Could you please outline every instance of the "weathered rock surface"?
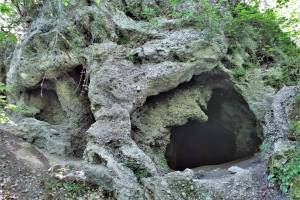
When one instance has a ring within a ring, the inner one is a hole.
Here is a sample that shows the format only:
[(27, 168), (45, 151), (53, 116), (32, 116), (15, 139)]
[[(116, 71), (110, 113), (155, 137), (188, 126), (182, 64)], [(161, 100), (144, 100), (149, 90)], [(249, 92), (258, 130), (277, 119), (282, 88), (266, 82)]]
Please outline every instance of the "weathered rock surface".
[[(72, 166), (75, 171), (82, 171), (87, 175), (83, 179), (101, 187), (116, 199), (243, 199), (247, 198), (258, 199), (284, 199), (275, 189), (267, 188), (265, 194), (262, 187), (267, 187), (266, 176), (266, 163), (269, 153), (258, 164), (254, 164), (239, 173), (229, 174), (219, 177), (202, 177), (202, 173), (189, 170), (166, 173), (171, 169), (164, 170), (158, 162), (164, 159), (164, 150), (170, 139), (170, 126), (185, 125), (191, 118), (203, 122), (209, 120), (206, 112), (207, 104), (211, 97), (213, 89), (218, 88), (225, 89), (229, 86), (245, 103), (240, 109), (250, 114), (251, 118), (261, 120), (270, 106), (273, 89), (264, 87), (260, 76), (241, 83), (234, 80), (221, 62), (227, 51), (226, 39), (221, 30), (211, 33), (208, 39), (209, 27), (203, 30), (191, 25), (189, 19), (173, 19), (163, 15), (155, 18), (159, 26), (154, 25), (140, 13), (149, 5), (166, 11), (173, 8), (169, 1), (115, 0), (102, 2), (98, 5), (95, 1), (71, 1), (68, 8), (63, 7), (59, 1), (46, 2), (38, 19), (34, 21), (23, 41), (16, 47), (7, 76), (7, 81), (14, 89), (10, 95), (10, 101), (20, 106), (30, 107), (30, 116), (14, 116), (19, 120), (16, 126), (11, 126), (10, 131), (32, 143), (52, 156), (68, 157), (67, 161), (59, 164)], [(265, 142), (272, 144), (284, 136), (285, 126), (279, 120), (285, 107), (277, 101), (282, 101), (281, 92), (277, 95), (273, 104), (273, 114), (268, 115), (264, 136), (254, 135), (257, 137), (266, 138)], [(196, 7), (189, 2), (182, 2), (174, 9), (178, 12)], [(247, 135), (238, 141), (244, 141), (243, 149), (252, 148), (250, 140)], [(147, 103), (154, 95), (163, 100), (158, 104)], [(157, 155), (152, 154), (157, 141), (160, 149)], [(180, 88), (179, 84), (187, 84), (186, 88)], [(188, 85), (198, 77), (196, 84)], [(239, 117), (245, 115), (223, 115)], [(292, 91), (287, 99), (294, 95)], [(255, 126), (251, 124), (244, 129)], [(80, 160), (70, 160), (75, 157)], [(140, 130), (138, 134), (136, 128)]]

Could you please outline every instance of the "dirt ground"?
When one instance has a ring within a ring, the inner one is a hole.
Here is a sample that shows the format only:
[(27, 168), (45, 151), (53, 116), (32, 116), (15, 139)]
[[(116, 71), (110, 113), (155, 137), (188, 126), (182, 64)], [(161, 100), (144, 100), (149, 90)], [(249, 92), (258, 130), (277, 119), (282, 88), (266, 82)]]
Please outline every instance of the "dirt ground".
[(38, 150), (31, 145), (25, 142), (21, 139), (15, 136), (0, 132), (0, 200), (12, 200), (10, 199), (27, 200), (44, 199), (44, 194), (42, 184), (47, 171), (49, 167), (47, 160)]

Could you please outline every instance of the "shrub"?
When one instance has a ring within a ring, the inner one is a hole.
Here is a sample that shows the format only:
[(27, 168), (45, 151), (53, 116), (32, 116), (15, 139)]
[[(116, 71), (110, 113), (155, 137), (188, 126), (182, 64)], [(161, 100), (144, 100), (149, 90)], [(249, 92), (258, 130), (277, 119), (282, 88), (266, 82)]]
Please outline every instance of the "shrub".
[(291, 123), (290, 130), (296, 137), (299, 141), (300, 135), (300, 121), (292, 121)]
[(67, 190), (69, 192), (79, 194), (83, 193), (86, 189), (86, 187), (83, 183), (75, 182), (66, 182), (64, 183), (63, 184), (63, 188)]
[(300, 140), (300, 94), (299, 94), (295, 96), (292, 105), (292, 109), (291, 109), (289, 114), (290, 128), (290, 132), (295, 136), (298, 141)]
[(300, 94), (297, 94), (294, 99), (296, 104), (300, 105)]
[(145, 7), (142, 11), (141, 13), (142, 17), (148, 21), (149, 21), (157, 15), (158, 11), (156, 9), (149, 7)]
[(270, 145), (266, 143), (262, 143), (259, 147), (259, 149), (262, 153), (263, 152), (269, 149), (270, 147)]
[(246, 74), (246, 69), (243, 67), (235, 67), (232, 71), (232, 75), (236, 78), (240, 78), (245, 76)]
[[(279, 67), (278, 74), (274, 75), (266, 75), (265, 79), (267, 84), (271, 85), (274, 87), (279, 88), (283, 85), (291, 85), (296, 83), (300, 72), (300, 51), (290, 39), (290, 33), (282, 32), (280, 26), (285, 20), (277, 16), (275, 12), (271, 10), (267, 10), (263, 13), (258, 10), (258, 5), (251, 6), (243, 3), (238, 3), (232, 10), (233, 20), (229, 23), (225, 24), (225, 33), (229, 41), (229, 48), (233, 53), (235, 49), (243, 48), (250, 56), (248, 57), (246, 62), (250, 62), (257, 67), (260, 67), (268, 69), (275, 67)], [(257, 45), (253, 45), (254, 42)]]
[[(291, 151), (287, 151), (282, 155), (273, 155), (270, 160), (269, 165), (269, 174), (268, 179), (274, 182), (276, 182), (280, 185), (280, 189), (283, 193), (287, 193), (292, 185), (294, 180), (300, 175), (300, 153), (295, 150), (289, 150)], [(281, 162), (281, 160), (285, 160), (285, 162)]]
[(8, 103), (7, 98), (6, 100), (6, 95), (5, 95), (8, 90), (7, 86), (4, 84), (0, 82), (0, 123), (5, 123), (8, 119), (7, 115), (5, 114), (9, 111), (17, 111), (17, 107), (13, 104)]

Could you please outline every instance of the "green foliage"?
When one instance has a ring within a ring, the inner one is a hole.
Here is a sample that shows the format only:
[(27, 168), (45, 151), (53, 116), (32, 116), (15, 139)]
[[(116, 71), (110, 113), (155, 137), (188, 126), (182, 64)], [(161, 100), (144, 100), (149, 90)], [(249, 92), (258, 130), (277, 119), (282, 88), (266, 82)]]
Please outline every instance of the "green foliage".
[(287, 193), (295, 178), (300, 175), (300, 156), (299, 152), (295, 151), (288, 151), (284, 153), (284, 158), (287, 161), (282, 165), (278, 165), (275, 163), (282, 159), (283, 159), (283, 155), (273, 155), (270, 161), (269, 166), (269, 173), (270, 171), (269, 177), (268, 177), (270, 181), (274, 181), (279, 183), (281, 191), (285, 193)]
[(287, 4), (289, 1), (290, 0), (276, 0), (276, 2), (279, 6), (283, 6)]
[(296, 137), (298, 140), (300, 137), (300, 121), (294, 121), (292, 122), (291, 123), (290, 130)]
[(171, 5), (175, 6), (183, 0), (170, 0), (168, 1), (172, 4)]
[(5, 41), (9, 41), (13, 43), (16, 43), (17, 42), (17, 38), (15, 34), (10, 32), (6, 32), (0, 31), (0, 43)]
[(12, 19), (14, 20), (18, 23), (26, 21), (26, 18), (29, 17), (36, 17), (38, 13), (38, 9), (39, 5), (42, 1), (43, 0), (7, 0), (6, 2), (12, 6), (13, 10), (12, 18), (16, 18), (18, 20)]
[(3, 123), (5, 123), (8, 119), (6, 112), (11, 111), (16, 111), (18, 107), (12, 104), (8, 103), (5, 95), (8, 90), (8, 87), (4, 84), (0, 82), (0, 124)]
[(63, 188), (67, 190), (68, 192), (75, 193), (79, 194), (84, 192), (86, 188), (84, 184), (76, 182), (66, 182), (64, 183), (63, 184)]
[(297, 94), (294, 99), (295, 103), (300, 105), (300, 94)]
[(142, 10), (141, 14), (143, 18), (149, 21), (150, 20), (156, 16), (158, 11), (155, 9), (150, 7), (146, 7)]
[(95, 0), (95, 1), (98, 6), (101, 2), (101, 0)]
[(299, 142), (300, 140), (300, 94), (299, 94), (294, 97), (294, 100), (292, 104), (292, 108), (289, 115), (290, 127), (290, 133), (294, 135)]
[(61, 1), (64, 6), (68, 6), (70, 2), (70, 0), (61, 0)]
[(78, 195), (82, 194), (87, 191), (91, 189), (87, 184), (83, 182), (71, 181), (63, 181), (56, 179), (52, 177), (47, 177), (44, 181), (44, 188), (48, 191), (56, 193), (67, 193), (65, 192)]
[(161, 158), (160, 161), (160, 166), (163, 172), (165, 173), (169, 172), (169, 167), (167, 163), (167, 160), (165, 158)]
[(284, 72), (282, 68), (278, 67), (273, 67), (275, 68), (270, 68), (266, 73), (263, 78), (267, 84), (273, 86), (273, 87), (277, 87), (278, 85), (278, 83), (280, 83), (285, 80), (284, 79), (285, 77), (283, 72)]
[(10, 4), (6, 3), (0, 3), (0, 13), (5, 15), (9, 15), (8, 16), (12, 14), (13, 10), (12, 6)]
[(150, 176), (152, 176), (150, 172), (134, 160), (128, 160), (123, 163), (124, 165), (125, 166), (131, 169), (137, 178), (138, 181), (140, 182), (142, 178), (152, 177)]
[(245, 76), (246, 74), (246, 69), (245, 68), (241, 66), (242, 67), (237, 67), (232, 70), (232, 75), (236, 78), (240, 78)]
[[(169, 13), (169, 16), (175, 18), (179, 17), (182, 18), (187, 18), (191, 20), (192, 25), (200, 29), (207, 30), (207, 36), (209, 36), (208, 39), (210, 39), (212, 35), (216, 34), (222, 31), (224, 25), (230, 21), (231, 21), (231, 17), (227, 11), (227, 10), (223, 8), (220, 4), (216, 3), (215, 4), (213, 3), (209, 0), (190, 0), (196, 2), (197, 2), (199, 6), (195, 7), (195, 11), (185, 10), (179, 12), (175, 10)], [(174, 6), (181, 2), (180, 0), (170, 0), (171, 4)]]
[(169, 0), (171, 8), (168, 8), (168, 10), (155, 6), (146, 6), (140, 10), (139, 5), (131, 5), (127, 6), (127, 12), (131, 13), (135, 18), (148, 21), (149, 22), (156, 27), (160, 25), (158, 21), (154, 18), (161, 16), (167, 16), (173, 18), (181, 18), (183, 17), (188, 19), (192, 25), (200, 29), (206, 29), (208, 34), (212, 34), (221, 31), (223, 25), (228, 20), (229, 14), (223, 10), (219, 10), (220, 6), (211, 3), (210, 0), (188, 0), (196, 2), (198, 6), (195, 7), (195, 11), (188, 10), (184, 10), (178, 11), (176, 7), (180, 3), (184, 0)]
[(259, 147), (260, 151), (263, 152), (267, 150), (269, 147), (270, 149), (270, 145), (266, 143), (262, 143)]
[(210, 34), (215, 34), (219, 32), (223, 27), (229, 19), (229, 16), (225, 10), (221, 11), (222, 10), (218, 10), (218, 5), (216, 4), (212, 4), (211, 1), (207, 0), (196, 0), (194, 1), (200, 2), (200, 8), (198, 9), (196, 13), (192, 13), (190, 16), (192, 17), (193, 22), (195, 26), (201, 29), (206, 29), (206, 28), (210, 29), (208, 31), (212, 33)]
[[(15, 34), (7, 30), (8, 31), (4, 31), (5, 29), (5, 27), (1, 27), (0, 36), (0, 44), (6, 41), (9, 41), (13, 43), (16, 43), (17, 39)], [(7, 3), (0, 3), (0, 14), (4, 15), (8, 17), (7, 19), (11, 18), (9, 17), (13, 17), (12, 15), (14, 11), (14, 9), (13, 4), (9, 3), (5, 2)], [(6, 19), (5, 17), (4, 19)]]
[(233, 20), (225, 25), (225, 32), (230, 44), (229, 48), (233, 53), (235, 49), (243, 48), (249, 55), (247, 62), (252, 63), (257, 67), (269, 69), (275, 67), (278, 71), (267, 71), (269, 72), (274, 72), (265, 76), (266, 83), (280, 89), (284, 84), (289, 85), (296, 83), (299, 75), (300, 65), (300, 51), (290, 39), (290, 33), (282, 32), (280, 24), (284, 23), (284, 19), (277, 16), (275, 12), (271, 10), (267, 10), (263, 13), (258, 10), (258, 5), (251, 6), (243, 3), (239, 3), (232, 9)]
[(131, 53), (131, 52), (127, 54), (127, 59), (131, 61), (134, 61), (136, 56), (136, 54), (135, 53)]

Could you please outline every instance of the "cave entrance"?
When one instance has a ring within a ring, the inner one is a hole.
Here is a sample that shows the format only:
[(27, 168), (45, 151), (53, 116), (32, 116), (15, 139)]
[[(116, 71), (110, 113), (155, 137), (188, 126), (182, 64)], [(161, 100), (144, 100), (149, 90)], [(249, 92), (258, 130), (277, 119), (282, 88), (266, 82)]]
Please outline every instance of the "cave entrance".
[(59, 101), (57, 94), (53, 88), (53, 83), (49, 82), (50, 81), (45, 80), (44, 85), (45, 88), (38, 87), (36, 88), (30, 89), (26, 91), (26, 103), (27, 105), (32, 107), (34, 112), (34, 118), (38, 119), (38, 120), (47, 122), (50, 124), (54, 125), (58, 125), (64, 122), (66, 118), (66, 113), (63, 111), (62, 106)]
[(189, 120), (185, 125), (169, 127), (171, 132), (170, 141), (166, 148), (165, 157), (170, 168), (174, 170), (183, 170), (187, 168), (193, 168), (206, 165), (215, 165), (228, 162), (253, 155), (258, 149), (261, 142), (259, 125), (254, 115), (249, 109), (247, 104), (239, 94), (232, 89), (226, 89), (218, 88), (213, 90), (213, 92), (208, 104), (206, 112), (208, 118), (208, 122), (202, 122), (195, 120)]

